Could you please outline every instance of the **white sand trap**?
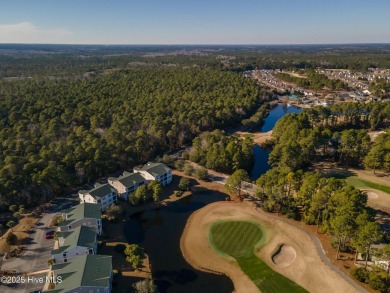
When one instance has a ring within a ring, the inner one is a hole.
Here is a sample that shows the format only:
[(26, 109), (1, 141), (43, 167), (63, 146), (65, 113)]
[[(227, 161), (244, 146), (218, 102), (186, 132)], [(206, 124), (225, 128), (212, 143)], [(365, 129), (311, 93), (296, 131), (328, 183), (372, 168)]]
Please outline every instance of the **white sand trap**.
[(377, 199), (379, 197), (377, 193), (372, 191), (366, 190), (366, 192), (369, 200), (370, 199)]
[(281, 244), (277, 250), (272, 256), (272, 261), (277, 265), (281, 267), (286, 267), (293, 263), (296, 257), (296, 252), (294, 248), (293, 247), (286, 244)]

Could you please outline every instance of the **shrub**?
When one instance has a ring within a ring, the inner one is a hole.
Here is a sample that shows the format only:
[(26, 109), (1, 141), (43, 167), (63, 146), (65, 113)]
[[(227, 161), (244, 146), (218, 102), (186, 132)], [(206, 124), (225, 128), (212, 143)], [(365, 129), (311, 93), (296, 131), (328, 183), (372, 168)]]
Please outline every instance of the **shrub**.
[(19, 208), (15, 205), (11, 205), (9, 208), (9, 211), (13, 212), (17, 212), (15, 211)]
[(164, 154), (162, 158), (159, 161), (170, 167), (174, 166), (174, 159), (175, 161), (174, 157), (166, 154)]
[(389, 288), (390, 283), (387, 279), (386, 281), (387, 273), (385, 272), (371, 272), (369, 275), (368, 283), (372, 289), (381, 291), (382, 292), (387, 292), (385, 291), (388, 287)]
[(194, 168), (191, 164), (187, 163), (184, 168), (184, 173), (189, 176), (193, 174), (194, 172)]
[(106, 214), (109, 220), (116, 220), (120, 218), (123, 213), (123, 210), (121, 206), (117, 205), (113, 205), (106, 209)]
[(187, 191), (191, 189), (191, 180), (189, 178), (183, 177), (180, 179), (180, 181), (178, 186), (181, 190), (186, 191)]
[(7, 235), (6, 239), (6, 243), (9, 245), (16, 245), (17, 240), (17, 236), (14, 233), (10, 232)]
[(15, 222), (11, 220), (12, 221), (7, 222), (6, 226), (9, 228), (13, 228), (11, 227), (15, 226)]
[(206, 168), (202, 167), (198, 168), (197, 168), (194, 173), (195, 177), (201, 180), (205, 180), (207, 178), (208, 172)]
[(361, 282), (366, 283), (368, 279), (369, 275), (369, 273), (365, 268), (359, 267), (360, 268), (356, 268), (352, 269), (351, 273), (354, 278)]
[(138, 293), (157, 293), (158, 291), (158, 289), (153, 280), (146, 279), (141, 281), (140, 281), (133, 284), (132, 286), (135, 292)]
[(55, 264), (56, 262), (54, 258), (52, 258), (47, 261), (48, 266), (51, 266)]
[(185, 161), (184, 160), (180, 160), (180, 159), (176, 161), (175, 160), (174, 166), (176, 169), (181, 171), (183, 170), (185, 165)]
[(124, 253), (126, 256), (126, 261), (129, 262), (133, 269), (137, 269), (142, 266), (142, 261), (145, 257), (145, 255), (144, 251), (139, 245), (135, 244), (129, 244), (131, 245), (127, 245), (124, 251)]

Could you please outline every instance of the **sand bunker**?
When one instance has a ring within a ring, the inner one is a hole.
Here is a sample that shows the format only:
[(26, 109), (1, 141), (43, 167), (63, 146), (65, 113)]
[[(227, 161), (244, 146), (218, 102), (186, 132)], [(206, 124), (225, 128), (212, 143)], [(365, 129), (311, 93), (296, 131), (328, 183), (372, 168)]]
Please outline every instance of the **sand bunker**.
[(368, 196), (368, 199), (377, 199), (379, 197), (377, 193), (376, 192), (370, 191), (367, 190), (366, 192)]
[[(184, 258), (195, 268), (212, 273), (220, 272), (230, 277), (233, 281), (236, 293), (259, 293), (259, 289), (240, 268), (235, 259), (219, 255), (209, 243), (209, 234), (210, 226), (217, 221), (225, 220), (230, 221), (252, 221), (259, 224), (266, 232), (266, 241), (261, 248), (254, 254), (268, 264), (270, 268), (292, 280), (310, 292), (319, 293), (339, 292), (348, 293), (357, 293), (356, 289), (352, 286), (337, 273), (327, 266), (321, 259), (312, 240), (308, 234), (287, 222), (282, 221), (261, 211), (257, 211), (248, 203), (221, 202), (210, 204), (194, 212), (188, 220), (182, 236), (180, 245)], [(281, 260), (281, 256), (286, 254), (292, 255), (286, 263), (291, 264), (286, 266), (277, 265)], [(275, 249), (280, 248), (281, 244), (285, 244), (281, 250), (280, 256), (276, 259)], [(288, 247), (293, 248), (293, 253)]]
[(296, 252), (294, 248), (293, 247), (286, 244), (281, 244), (277, 250), (272, 256), (272, 260), (275, 265), (282, 267), (286, 267), (292, 264), (294, 261), (296, 257)]

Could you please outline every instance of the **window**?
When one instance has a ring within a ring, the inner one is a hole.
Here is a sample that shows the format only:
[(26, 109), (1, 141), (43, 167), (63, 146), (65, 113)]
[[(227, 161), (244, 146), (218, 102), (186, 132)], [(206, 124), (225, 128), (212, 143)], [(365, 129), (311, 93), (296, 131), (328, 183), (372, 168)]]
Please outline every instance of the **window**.
[(67, 261), (66, 257), (64, 260), (64, 263), (68, 262)]
[(70, 225), (69, 224), (68, 229), (71, 229), (72, 227), (72, 225)]

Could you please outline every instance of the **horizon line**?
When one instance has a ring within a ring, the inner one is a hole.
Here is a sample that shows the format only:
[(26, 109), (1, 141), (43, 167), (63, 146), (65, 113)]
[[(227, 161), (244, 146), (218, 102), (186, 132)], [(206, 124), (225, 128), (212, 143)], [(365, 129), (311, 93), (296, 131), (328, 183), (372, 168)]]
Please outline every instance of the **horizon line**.
[(66, 45), (73, 46), (71, 45), (88, 46), (300, 46), (327, 45), (390, 45), (390, 42), (357, 42), (335, 43), (274, 43), (242, 43), (238, 44), (220, 43), (213, 44), (201, 43), (167, 43), (169, 44), (149, 43), (144, 44), (142, 43), (112, 43), (108, 44), (102, 43), (1, 43), (0, 41), (0, 45)]

